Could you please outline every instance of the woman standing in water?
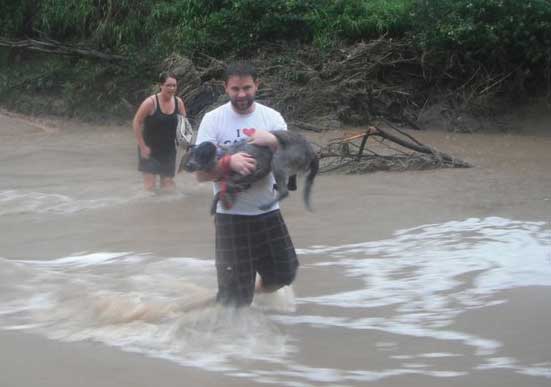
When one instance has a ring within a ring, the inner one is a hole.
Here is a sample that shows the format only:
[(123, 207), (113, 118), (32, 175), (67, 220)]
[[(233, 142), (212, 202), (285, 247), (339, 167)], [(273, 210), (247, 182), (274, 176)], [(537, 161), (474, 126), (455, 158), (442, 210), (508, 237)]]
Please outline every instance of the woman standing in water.
[(138, 109), (133, 120), (133, 127), (138, 144), (138, 153), (139, 159), (138, 170), (143, 173), (145, 190), (152, 191), (156, 189), (156, 176), (160, 176), (160, 189), (171, 190), (176, 186), (174, 182), (176, 153), (175, 140), (178, 121), (177, 114), (186, 115), (185, 107), (182, 99), (176, 96), (177, 80), (173, 73), (163, 72), (160, 76), (160, 92), (150, 96), (144, 100)]

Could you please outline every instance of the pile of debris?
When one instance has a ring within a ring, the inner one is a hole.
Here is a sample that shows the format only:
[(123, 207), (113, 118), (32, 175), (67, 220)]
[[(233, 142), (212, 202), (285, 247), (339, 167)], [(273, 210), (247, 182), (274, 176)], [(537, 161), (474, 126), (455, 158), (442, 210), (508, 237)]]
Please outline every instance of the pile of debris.
[(326, 145), (318, 147), (318, 156), (320, 160), (320, 173), (333, 172), (352, 174), (357, 174), (384, 170), (388, 171), (419, 170), (437, 168), (468, 168), (472, 165), (464, 161), (437, 150), (416, 140), (414, 137), (395, 127), (387, 129), (370, 126), (360, 133), (330, 140)]
[[(355, 151), (350, 150), (357, 141), (344, 141), (319, 150), (326, 170), (335, 170), (358, 173), (384, 169), (417, 169), (441, 167), (465, 167), (469, 164), (436, 151), (416, 140), (406, 133), (404, 129), (419, 130), (423, 128), (423, 112), (434, 112), (436, 104), (429, 104), (431, 89), (437, 71), (426, 66), (420, 53), (405, 41), (382, 38), (324, 54), (312, 47), (299, 50), (295, 48), (268, 47), (258, 56), (251, 60), (258, 70), (261, 83), (256, 100), (280, 111), (287, 121), (291, 130), (299, 129), (321, 132), (354, 126), (394, 128), (393, 133), (388, 129), (368, 130)], [(185, 101), (192, 125), (197, 126), (205, 112), (227, 101), (224, 91), (223, 74), (226, 63), (214, 58), (202, 55), (191, 60), (174, 54), (165, 60), (163, 67), (175, 73), (179, 80), (181, 95)], [(402, 150), (389, 154), (380, 154), (361, 144), (368, 136), (382, 143), (399, 145)], [(457, 110), (441, 107), (441, 118), (450, 122), (455, 118), (448, 112)], [(473, 123), (464, 118), (463, 123)]]

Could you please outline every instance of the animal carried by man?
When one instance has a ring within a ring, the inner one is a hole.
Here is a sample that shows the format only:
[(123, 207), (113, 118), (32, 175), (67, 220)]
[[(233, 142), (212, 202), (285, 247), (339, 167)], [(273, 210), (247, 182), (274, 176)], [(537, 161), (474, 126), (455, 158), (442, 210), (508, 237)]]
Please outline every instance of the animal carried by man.
[[(264, 177), (271, 171), (276, 182), (277, 194), (273, 200), (260, 205), (258, 209), (265, 210), (289, 196), (289, 189), (294, 190), (296, 184), (294, 180), (296, 174), (305, 174), (303, 197), (306, 208), (311, 211), (310, 197), (313, 184), (319, 168), (319, 161), (316, 154), (311, 145), (301, 134), (285, 130), (270, 131), (276, 138), (278, 142), (277, 150), (273, 152), (269, 147), (252, 144), (247, 141), (242, 141), (231, 145), (218, 148), (210, 142), (206, 142), (191, 148), (183, 168), (188, 172), (204, 171), (209, 172), (215, 168), (219, 159), (227, 155), (243, 152), (248, 154), (255, 159), (256, 167), (252, 173), (245, 175), (232, 171), (228, 168), (221, 178), (222, 189), (215, 195), (211, 209), (211, 214), (215, 214), (218, 201), (221, 201), (224, 208), (231, 208), (237, 197), (238, 193), (247, 189), (255, 182)], [(249, 134), (254, 134), (254, 129), (249, 129)]]

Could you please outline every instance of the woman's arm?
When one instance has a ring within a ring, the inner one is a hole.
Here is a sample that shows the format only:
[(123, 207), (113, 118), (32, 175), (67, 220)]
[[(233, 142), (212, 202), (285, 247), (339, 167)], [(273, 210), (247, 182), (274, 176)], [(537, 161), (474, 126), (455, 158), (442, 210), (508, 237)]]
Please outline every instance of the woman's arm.
[(153, 99), (150, 97), (143, 101), (136, 113), (133, 120), (133, 128), (137, 142), (143, 157), (148, 158), (150, 153), (150, 149), (145, 143), (142, 130), (144, 121), (147, 116), (153, 111), (154, 105)]
[(178, 107), (178, 112), (184, 116), (187, 116), (187, 114), (184, 102), (183, 101), (180, 97), (177, 97)]

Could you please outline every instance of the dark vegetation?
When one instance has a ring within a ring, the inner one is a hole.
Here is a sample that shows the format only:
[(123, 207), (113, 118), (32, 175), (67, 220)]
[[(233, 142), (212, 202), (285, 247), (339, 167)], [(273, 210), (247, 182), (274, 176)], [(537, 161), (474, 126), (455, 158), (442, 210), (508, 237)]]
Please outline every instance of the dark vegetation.
[(373, 124), (382, 119), (412, 128), (421, 128), (433, 118), (443, 118), (451, 130), (476, 130), (501, 109), (527, 102), (534, 97), (549, 97), (551, 86), (551, 0), (152, 0), (0, 0), (0, 104), (27, 113), (47, 113), (92, 118), (130, 118), (142, 98), (152, 92), (158, 73), (165, 69), (175, 70), (180, 78), (180, 90), (195, 123), (208, 108), (222, 101), (223, 90), (221, 78), (224, 64), (237, 58), (251, 59), (258, 67), (263, 81), (258, 98), (280, 110), (292, 124), (303, 128), (320, 129)]

